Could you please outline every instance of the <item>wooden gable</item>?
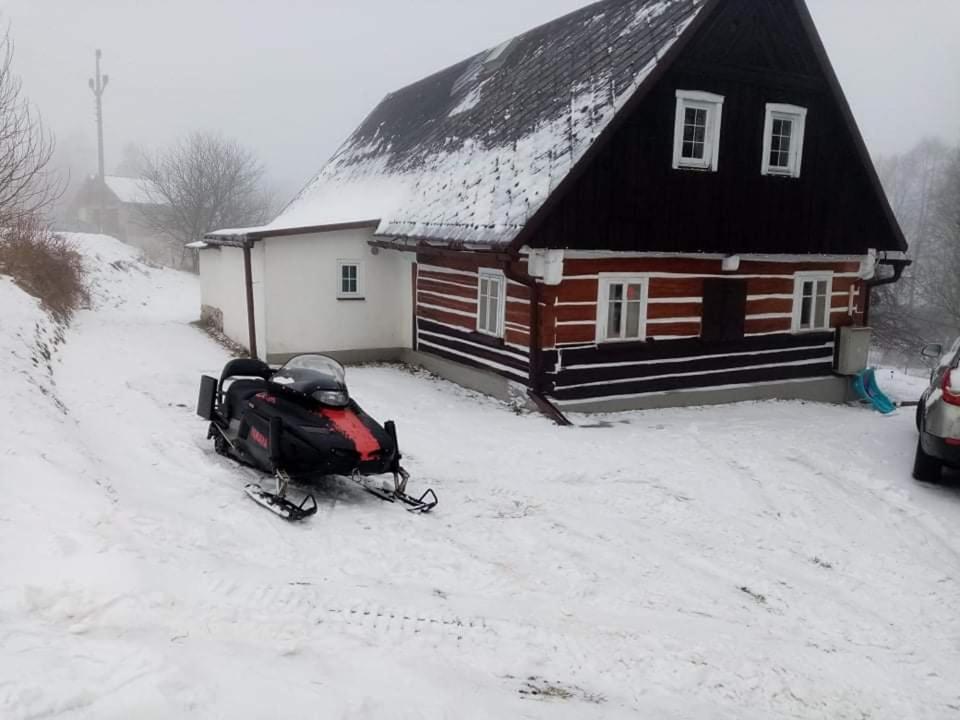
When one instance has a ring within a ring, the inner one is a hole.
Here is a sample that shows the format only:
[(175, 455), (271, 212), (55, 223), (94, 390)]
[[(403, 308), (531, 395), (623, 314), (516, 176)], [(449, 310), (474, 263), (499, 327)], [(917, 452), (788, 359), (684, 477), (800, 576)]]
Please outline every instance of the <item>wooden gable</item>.
[[(800, 0), (719, 0), (703, 17), (672, 63), (648, 89), (629, 104), (547, 206), (518, 240), (534, 247), (628, 251), (805, 254), (864, 254), (868, 249), (897, 250), (907, 249), (810, 19)], [(698, 90), (725, 96), (717, 172), (672, 169), (676, 90)], [(808, 109), (801, 175), (797, 178), (765, 176), (761, 172), (766, 103), (794, 104)]]

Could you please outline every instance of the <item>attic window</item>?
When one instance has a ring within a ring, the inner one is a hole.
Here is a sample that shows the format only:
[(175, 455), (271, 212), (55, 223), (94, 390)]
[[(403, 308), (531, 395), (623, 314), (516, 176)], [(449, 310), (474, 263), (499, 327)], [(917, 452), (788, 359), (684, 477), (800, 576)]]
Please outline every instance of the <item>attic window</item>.
[(493, 73), (503, 66), (516, 46), (516, 42), (517, 38), (511, 38), (489, 51), (482, 61), (482, 75), (487, 76)]
[(677, 90), (677, 97), (673, 169), (693, 169), (711, 171), (717, 171), (719, 162), (719, 147), (724, 97), (710, 93), (695, 91)]
[(502, 43), (490, 51), (483, 62), (486, 64), (495, 62), (506, 54), (506, 52), (512, 43), (512, 38)]
[(777, 175), (796, 178), (800, 176), (803, 148), (806, 116), (807, 112), (806, 108), (791, 105), (775, 104), (766, 104), (766, 111), (762, 167), (762, 175)]

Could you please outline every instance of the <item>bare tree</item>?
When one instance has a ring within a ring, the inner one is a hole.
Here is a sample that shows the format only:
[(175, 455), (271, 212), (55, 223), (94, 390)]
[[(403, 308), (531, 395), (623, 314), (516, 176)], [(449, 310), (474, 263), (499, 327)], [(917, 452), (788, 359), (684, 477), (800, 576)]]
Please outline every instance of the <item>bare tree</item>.
[(238, 144), (215, 133), (195, 132), (160, 153), (142, 157), (142, 174), (155, 205), (143, 208), (141, 221), (145, 228), (173, 243), (181, 251), (182, 266), (196, 270), (195, 254), (184, 246), (201, 238), (205, 233), (219, 228), (257, 225), (266, 222), (271, 203), (269, 195), (264, 189), (264, 169), (252, 152)]
[(45, 130), (38, 115), (23, 95), (22, 82), (13, 70), (14, 44), (8, 26), (0, 37), (0, 224), (8, 228), (27, 216), (43, 216), (63, 193), (64, 185), (50, 170), (50, 162), (55, 150), (55, 143), (52, 135)]
[(960, 147), (945, 154), (943, 172), (936, 187), (929, 200), (930, 226), (928, 241), (928, 252), (929, 260), (926, 264), (921, 286), (926, 302), (947, 327), (954, 331), (960, 330)]
[(910, 356), (923, 341), (947, 341), (960, 332), (960, 148), (952, 148), (937, 140), (924, 140), (905, 154), (881, 159), (878, 167), (893, 208), (910, 244), (910, 256), (915, 261), (900, 283), (882, 288), (875, 293), (872, 321), (880, 347)]

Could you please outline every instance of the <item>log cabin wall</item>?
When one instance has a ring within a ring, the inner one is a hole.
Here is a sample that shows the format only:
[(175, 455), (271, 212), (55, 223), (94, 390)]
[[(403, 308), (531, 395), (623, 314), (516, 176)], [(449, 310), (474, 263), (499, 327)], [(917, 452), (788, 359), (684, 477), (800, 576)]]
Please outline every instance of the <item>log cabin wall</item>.
[(418, 254), (416, 269), (416, 299), (415, 312), (417, 349), (446, 359), (493, 372), (526, 385), (529, 381), (529, 328), (530, 308), (528, 288), (505, 277), (505, 305), (502, 337), (495, 337), (478, 331), (479, 271), (483, 269), (502, 271), (502, 264), (484, 254), (466, 252), (456, 255), (442, 255)]
[[(841, 326), (862, 324), (864, 288), (860, 258), (785, 261), (772, 259), (742, 260), (737, 271), (723, 272), (721, 259), (634, 257), (612, 254), (608, 257), (566, 258), (561, 285), (543, 288), (549, 311), (544, 313), (545, 389), (556, 401), (571, 403), (671, 391), (827, 377), (832, 374), (835, 330)], [(598, 337), (601, 283), (607, 272), (646, 282), (645, 341), (605, 342)], [(721, 279), (742, 281), (746, 295), (737, 335), (720, 340), (708, 339), (703, 314), (712, 310), (704, 302), (706, 284)], [(797, 273), (831, 273), (829, 330), (793, 332)]]

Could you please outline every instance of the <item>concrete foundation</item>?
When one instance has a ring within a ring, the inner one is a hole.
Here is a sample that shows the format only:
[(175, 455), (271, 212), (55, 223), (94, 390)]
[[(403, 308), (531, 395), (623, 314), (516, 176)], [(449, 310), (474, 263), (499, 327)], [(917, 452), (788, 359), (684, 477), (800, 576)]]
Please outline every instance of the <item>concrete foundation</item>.
[(824, 403), (842, 403), (853, 398), (849, 379), (842, 377), (827, 377), (798, 381), (775, 382), (760, 384), (708, 389), (696, 389), (652, 394), (628, 398), (615, 398), (578, 403), (555, 402), (564, 413), (605, 413), (667, 408), (727, 404), (747, 401), (770, 400), (802, 400)]

